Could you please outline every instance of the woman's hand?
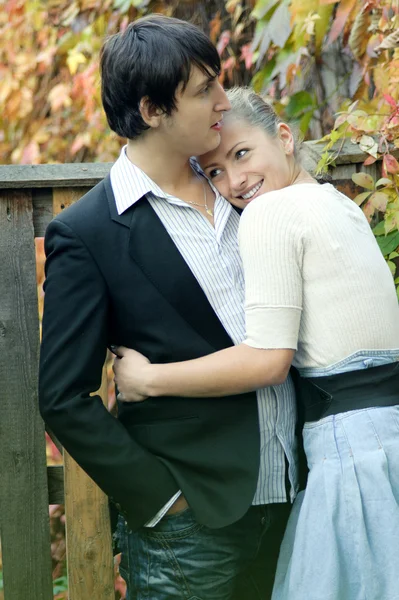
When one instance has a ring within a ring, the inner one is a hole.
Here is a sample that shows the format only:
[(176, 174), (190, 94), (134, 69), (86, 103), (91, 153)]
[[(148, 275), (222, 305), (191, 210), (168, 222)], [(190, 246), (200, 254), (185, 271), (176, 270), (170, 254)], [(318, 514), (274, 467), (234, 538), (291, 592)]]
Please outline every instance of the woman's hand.
[(137, 351), (121, 346), (112, 349), (116, 356), (113, 366), (114, 375), (114, 379), (119, 391), (117, 399), (126, 402), (140, 402), (146, 399), (149, 395), (146, 390), (151, 369), (151, 364), (148, 359)]

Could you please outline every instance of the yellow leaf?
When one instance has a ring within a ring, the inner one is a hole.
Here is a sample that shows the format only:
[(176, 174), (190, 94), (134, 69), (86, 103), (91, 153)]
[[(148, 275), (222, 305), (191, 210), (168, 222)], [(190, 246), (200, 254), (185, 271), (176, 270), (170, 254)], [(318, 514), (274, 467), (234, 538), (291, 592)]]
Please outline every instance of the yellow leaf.
[(368, 174), (363, 172), (359, 172), (352, 175), (352, 180), (355, 184), (368, 190), (374, 191), (374, 180), (372, 176)]
[(320, 17), (315, 24), (315, 47), (316, 55), (320, 55), (322, 49), (322, 45), (329, 26), (330, 21), (334, 8), (334, 7), (331, 3), (324, 6), (318, 6), (318, 16)]
[(364, 192), (357, 195), (353, 200), (355, 203), (359, 206), (369, 197), (372, 192), (370, 191), (366, 192)]
[(397, 46), (399, 46), (399, 29), (396, 29), (396, 30), (385, 38), (384, 39), (381, 44), (378, 45), (375, 49), (376, 51), (393, 48)]
[(73, 50), (72, 50), (68, 52), (68, 56), (66, 61), (71, 75), (75, 75), (78, 69), (79, 65), (84, 64), (88, 61), (87, 60), (85, 56), (80, 52)]
[(70, 95), (70, 86), (66, 84), (61, 83), (58, 84), (49, 92), (48, 99), (50, 103), (52, 111), (56, 111), (63, 107), (67, 107), (71, 106), (72, 102)]
[(364, 9), (357, 15), (353, 24), (349, 38), (348, 44), (353, 53), (355, 59), (360, 60), (364, 54), (366, 50), (368, 41), (367, 31), (370, 24), (370, 19), (369, 12)]
[(363, 135), (359, 141), (359, 145), (360, 149), (367, 153), (376, 158), (378, 157), (378, 143), (371, 136)]
[(374, 192), (370, 198), (370, 201), (376, 209), (380, 211), (385, 212), (388, 200), (388, 199), (387, 195), (382, 192)]

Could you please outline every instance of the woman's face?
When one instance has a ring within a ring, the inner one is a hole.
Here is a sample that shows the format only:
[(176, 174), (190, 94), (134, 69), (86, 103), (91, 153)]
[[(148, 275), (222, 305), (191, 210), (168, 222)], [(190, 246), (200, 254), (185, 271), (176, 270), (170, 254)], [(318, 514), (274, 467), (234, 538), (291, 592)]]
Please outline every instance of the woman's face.
[(264, 193), (284, 188), (291, 184), (295, 179), (295, 161), (293, 157), (294, 145), (292, 133), (288, 126), (284, 124), (278, 125), (278, 134), (276, 138), (269, 136), (262, 128), (253, 126), (242, 120), (227, 118), (222, 128), (220, 145), (214, 150), (202, 155), (198, 160), (204, 172), (211, 180), (222, 196), (239, 208), (243, 208), (255, 198)]

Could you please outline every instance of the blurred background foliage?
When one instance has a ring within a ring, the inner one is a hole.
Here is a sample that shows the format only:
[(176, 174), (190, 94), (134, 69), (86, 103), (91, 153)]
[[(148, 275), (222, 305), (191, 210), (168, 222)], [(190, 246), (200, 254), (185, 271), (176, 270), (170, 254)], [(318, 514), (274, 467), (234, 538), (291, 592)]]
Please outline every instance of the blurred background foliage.
[[(32, 164), (61, 162), (112, 161), (118, 154), (121, 142), (108, 128), (101, 108), (98, 69), (99, 51), (104, 37), (125, 28), (129, 22), (143, 15), (155, 12), (193, 21), (208, 33), (221, 55), (223, 68), (221, 78), (224, 85), (251, 85), (270, 99), (283, 117), (295, 122), (307, 139), (321, 138), (333, 130), (337, 112), (348, 109), (354, 101), (358, 102), (357, 109), (366, 112), (367, 119), (358, 114), (340, 120), (356, 132), (378, 135), (383, 127), (386, 141), (397, 141), (398, 130), (399, 56), (398, 0), (390, 0), (139, 0), (4, 0), (0, 6), (0, 163)], [(369, 148), (363, 139), (363, 145), (376, 154), (384, 150), (383, 146)]]

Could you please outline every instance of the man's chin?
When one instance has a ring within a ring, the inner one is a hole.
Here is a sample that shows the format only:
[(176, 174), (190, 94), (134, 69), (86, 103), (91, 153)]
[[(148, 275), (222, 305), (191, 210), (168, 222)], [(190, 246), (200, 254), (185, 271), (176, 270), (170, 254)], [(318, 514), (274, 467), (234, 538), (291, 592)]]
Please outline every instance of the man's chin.
[(212, 134), (207, 141), (206, 145), (206, 147), (204, 143), (204, 149), (201, 153), (197, 155), (203, 155), (214, 150), (219, 146), (221, 141), (221, 137), (219, 132), (211, 129), (211, 134)]

